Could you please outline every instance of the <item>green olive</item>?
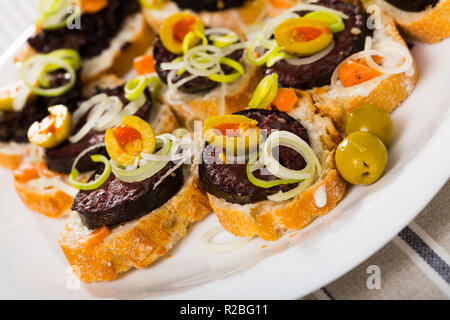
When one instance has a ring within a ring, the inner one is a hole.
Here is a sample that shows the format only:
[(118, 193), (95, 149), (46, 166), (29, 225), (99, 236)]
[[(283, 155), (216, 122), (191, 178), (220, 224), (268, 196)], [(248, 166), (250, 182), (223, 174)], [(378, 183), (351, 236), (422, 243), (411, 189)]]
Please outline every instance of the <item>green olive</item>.
[(335, 159), (337, 169), (343, 178), (350, 183), (355, 184), (360, 184), (364, 185), (371, 184), (378, 180), (384, 172), (387, 162), (388, 157), (386, 148), (382, 141), (375, 135), (371, 133), (359, 131), (351, 134), (341, 142), (336, 151)]
[(357, 108), (350, 113), (348, 117), (345, 130), (347, 135), (349, 135), (354, 132), (359, 131), (369, 132), (374, 134), (380, 138), (387, 147), (390, 143), (392, 138), (393, 132), (393, 124), (389, 113), (382, 109), (373, 105), (364, 105)]

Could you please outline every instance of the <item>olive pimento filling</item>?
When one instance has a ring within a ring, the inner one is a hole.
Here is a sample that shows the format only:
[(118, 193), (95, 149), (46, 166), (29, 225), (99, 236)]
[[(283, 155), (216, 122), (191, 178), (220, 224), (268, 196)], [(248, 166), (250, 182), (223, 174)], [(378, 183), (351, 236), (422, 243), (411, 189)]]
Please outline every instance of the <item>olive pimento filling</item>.
[(181, 9), (190, 9), (197, 12), (204, 11), (209, 11), (213, 12), (216, 11), (220, 11), (233, 8), (242, 7), (246, 0), (187, 0), (174, 0)]
[(75, 187), (81, 190), (76, 196), (72, 209), (78, 212), (84, 225), (91, 229), (106, 227), (111, 228), (128, 221), (142, 217), (161, 206), (177, 193), (184, 182), (183, 165), (193, 152), (189, 152), (187, 156), (183, 155), (185, 151), (177, 137), (178, 133), (155, 136), (152, 127), (144, 120), (135, 116), (124, 116), (121, 123), (107, 130), (105, 134), (105, 142), (106, 150), (110, 160), (105, 157), (96, 155), (92, 157), (93, 162), (97, 160), (104, 163), (104, 168), (92, 177), (91, 181), (86, 183), (77, 180), (78, 171), (73, 170), (69, 176), (69, 182)]
[[(314, 5), (317, 5), (340, 11), (349, 17), (343, 20), (345, 28), (343, 30), (333, 33), (332, 38), (334, 45), (333, 49), (324, 57), (312, 63), (298, 65), (290, 63), (286, 58), (276, 62), (271, 66), (264, 65), (262, 69), (264, 75), (277, 74), (281, 86), (301, 89), (305, 90), (330, 84), (331, 77), (333, 72), (339, 64), (351, 55), (364, 49), (364, 44), (366, 36), (372, 35), (372, 31), (368, 29), (366, 23), (368, 16), (360, 5), (354, 5), (337, 0), (315, 2)], [(293, 37), (298, 40), (303, 40), (287, 48), (286, 52), (299, 58), (311, 56), (315, 52), (323, 51), (327, 46), (330, 36), (327, 32), (318, 33), (310, 27), (305, 25), (298, 28), (291, 28), (297, 32), (295, 36), (285, 33), (290, 40)], [(300, 17), (311, 18), (305, 16), (312, 12), (308, 11), (297, 12)], [(319, 25), (314, 25), (315, 29), (321, 29)]]
[[(51, 106), (61, 104), (67, 106), (70, 112), (75, 111), (78, 102), (82, 96), (82, 84), (77, 70), (77, 79), (74, 86), (67, 92), (61, 95), (52, 97), (48, 97), (37, 95), (30, 97), (21, 111), (0, 111), (0, 142), (11, 142), (24, 143), (28, 142), (27, 132), (29, 127), (36, 121), (43, 119), (48, 113), (47, 108)], [(57, 88), (63, 86), (69, 81), (66, 77), (66, 72), (63, 70), (54, 70), (48, 74), (48, 88)]]
[[(82, 139), (75, 143), (71, 143), (70, 141), (66, 141), (57, 147), (45, 150), (44, 160), (48, 168), (53, 171), (60, 173), (67, 174), (71, 172), (72, 166), (74, 161), (79, 154), (88, 148), (97, 144), (104, 142), (105, 131), (99, 131), (91, 129)], [(76, 168), (81, 172), (89, 171), (98, 167), (88, 158), (94, 154), (101, 154), (106, 155), (106, 151), (104, 147), (101, 147), (90, 152), (80, 159)], [(109, 96), (113, 96), (118, 97), (125, 107), (129, 102), (125, 97), (124, 85), (111, 89), (98, 89), (97, 93), (104, 93)], [(145, 93), (147, 98), (146, 102), (142, 105), (134, 115), (143, 118), (147, 118), (152, 106), (152, 101), (150, 92), (147, 89)], [(79, 131), (85, 124), (87, 119), (87, 113), (76, 125), (73, 131), (75, 133)]]
[(120, 31), (126, 19), (130, 16), (139, 12), (140, 8), (139, 2), (135, 0), (122, 1), (120, 0), (108, 0), (107, 6), (99, 11), (94, 13), (85, 13), (80, 16), (80, 24), (81, 28), (74, 28), (70, 29), (66, 26), (53, 30), (47, 29), (43, 29), (34, 36), (28, 39), (29, 45), (39, 52), (46, 53), (57, 49), (66, 48), (74, 49), (79, 52), (82, 58), (87, 59), (97, 56), (105, 49), (109, 47), (111, 41)]
[(387, 2), (401, 10), (411, 12), (419, 12), (423, 11), (429, 7), (435, 7), (439, 1), (440, 0), (384, 0)]
[[(253, 203), (266, 200), (268, 196), (280, 192), (286, 192), (297, 187), (298, 183), (284, 184), (277, 185), (269, 188), (264, 188), (254, 184), (249, 180), (247, 172), (248, 157), (242, 162), (225, 163), (217, 148), (211, 148), (207, 146), (202, 151), (202, 159), (199, 168), (199, 177), (201, 182), (207, 191), (217, 197), (225, 200), (230, 203), (245, 204)], [(305, 128), (296, 120), (283, 112), (271, 110), (255, 109), (246, 109), (233, 115), (241, 115), (257, 121), (257, 126), (260, 130), (264, 129), (268, 138), (273, 132), (284, 131), (290, 132), (309, 144), (309, 138)], [(279, 162), (288, 169), (297, 170), (301, 170), (305, 168), (306, 162), (303, 156), (294, 150), (284, 146), (274, 148), (274, 155), (279, 158)], [(264, 168), (253, 172), (255, 178), (267, 181), (274, 181), (278, 179)]]

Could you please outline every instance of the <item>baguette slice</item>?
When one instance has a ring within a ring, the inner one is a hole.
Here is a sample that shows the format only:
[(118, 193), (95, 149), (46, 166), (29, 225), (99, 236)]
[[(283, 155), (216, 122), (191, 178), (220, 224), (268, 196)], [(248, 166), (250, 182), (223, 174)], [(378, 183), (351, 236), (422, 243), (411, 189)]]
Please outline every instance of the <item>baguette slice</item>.
[(6, 169), (14, 170), (18, 168), (22, 162), (24, 157), (29, 150), (29, 145), (26, 143), (0, 143), (0, 166)]
[(124, 224), (113, 229), (111, 233), (99, 243), (90, 247), (81, 246), (78, 240), (83, 236), (92, 232), (82, 225), (78, 213), (72, 212), (68, 220), (65, 231), (61, 233), (60, 245), (75, 274), (84, 282), (110, 281), (116, 278), (118, 274), (133, 268), (144, 268), (167, 253), (177, 242), (186, 235), (188, 227), (195, 222), (202, 219), (211, 212), (207, 197), (200, 188), (196, 171), (196, 166), (192, 166), (190, 173), (180, 191), (160, 208), (156, 209), (139, 219)]
[(69, 211), (73, 202), (73, 197), (58, 189), (54, 188), (43, 189), (43, 188), (30, 187), (27, 183), (20, 182), (16, 179), (14, 179), (14, 186), (20, 198), (27, 208), (35, 212), (40, 213), (49, 218), (58, 218)]
[[(344, 88), (332, 88), (328, 86), (312, 89), (314, 101), (322, 114), (332, 119), (339, 130), (343, 130), (346, 120), (347, 114), (357, 107), (364, 104), (372, 104), (390, 112), (411, 94), (415, 87), (419, 76), (416, 64), (413, 59), (413, 64), (410, 70), (404, 73), (392, 75), (384, 75), (355, 86)], [(392, 40), (408, 47), (398, 32), (393, 19), (385, 15), (381, 15), (382, 29), (374, 30), (374, 38), (373, 42), (388, 40)]]
[[(127, 18), (121, 30), (111, 41), (109, 47), (102, 51), (100, 55), (82, 61), (82, 70), (81, 77), (84, 82), (88, 82), (108, 73), (113, 73), (118, 76), (122, 77), (132, 69), (133, 59), (137, 56), (143, 54), (150, 45), (152, 45), (154, 38), (154, 34), (148, 26), (142, 14), (138, 13)], [(15, 61), (20, 62), (36, 54), (36, 51), (29, 45), (16, 56)]]
[[(330, 119), (319, 116), (308, 92), (297, 90), (297, 94), (300, 98), (299, 105), (288, 114), (298, 120), (307, 130), (311, 142), (311, 146), (315, 152), (322, 166), (322, 174), (315, 183), (306, 190), (294, 198), (283, 202), (276, 202), (268, 200), (246, 205), (233, 204), (208, 194), (209, 201), (222, 226), (228, 231), (237, 236), (250, 237), (257, 235), (266, 240), (275, 241), (289, 229), (300, 229), (304, 227), (317, 217), (325, 215), (334, 208), (344, 195), (346, 188), (346, 184), (336, 171), (334, 160), (334, 151), (341, 138)], [(326, 205), (319, 208), (315, 199), (315, 193), (320, 188), (325, 188), (327, 198)]]
[[(42, 214), (51, 218), (57, 218), (70, 211), (70, 208), (73, 202), (73, 197), (56, 188), (51, 187), (45, 188), (30, 186), (28, 182), (19, 182), (16, 178), (14, 183), (17, 193), (25, 205), (31, 210)], [(154, 130), (155, 134), (169, 133), (180, 126), (176, 117), (168, 106), (161, 104), (155, 104), (151, 110), (150, 118), (148, 119)], [(94, 94), (97, 87), (106, 88), (113, 88), (123, 84), (123, 80), (113, 75), (105, 75), (87, 85), (84, 89), (86, 94), (90, 95)], [(68, 179), (65, 177), (60, 177), (66, 184)], [(0, 155), (0, 160), (2, 159)]]
[(394, 6), (383, 0), (369, 0), (363, 1), (363, 5), (367, 8), (371, 5), (377, 5), (388, 15), (392, 17), (403, 32), (407, 35), (414, 39), (430, 44), (436, 43), (450, 36), (450, 0), (440, 0), (434, 8), (430, 7), (423, 11), (419, 12), (410, 12), (404, 11)]
[(193, 94), (179, 93), (175, 98), (175, 102), (168, 99), (166, 94), (162, 94), (161, 98), (164, 103), (170, 105), (173, 111), (186, 126), (187, 128), (192, 129), (194, 121), (198, 120), (203, 121), (211, 116), (223, 113), (233, 113), (245, 109), (248, 105), (253, 93), (262, 77), (262, 74), (259, 68), (249, 63), (245, 60), (243, 62), (246, 72), (240, 79), (233, 83), (226, 85), (226, 92), (224, 102), (224, 110), (221, 110), (222, 90), (220, 86), (205, 94)]
[[(216, 12), (203, 11), (199, 13), (193, 13), (198, 15), (205, 25), (212, 27), (227, 28), (233, 30), (241, 36), (245, 35), (246, 26), (262, 21), (267, 16), (267, 0), (252, 0), (250, 1), (246, 1), (243, 7), (239, 8), (234, 8)], [(161, 9), (143, 9), (143, 11), (145, 18), (154, 31), (158, 33), (162, 22), (172, 14), (182, 11), (174, 1), (166, 1), (163, 5)]]

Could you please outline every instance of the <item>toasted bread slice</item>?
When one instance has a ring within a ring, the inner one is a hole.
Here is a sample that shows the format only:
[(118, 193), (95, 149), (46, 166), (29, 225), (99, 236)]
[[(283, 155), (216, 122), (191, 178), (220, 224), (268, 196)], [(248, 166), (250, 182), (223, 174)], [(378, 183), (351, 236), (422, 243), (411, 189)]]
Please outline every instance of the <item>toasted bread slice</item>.
[[(358, 85), (346, 88), (341, 87), (337, 88), (332, 88), (328, 86), (312, 89), (314, 101), (322, 114), (332, 119), (340, 130), (344, 127), (347, 115), (351, 111), (358, 106), (365, 104), (372, 104), (390, 112), (411, 94), (415, 87), (419, 76), (416, 64), (413, 59), (413, 64), (409, 71), (399, 74), (381, 76)], [(373, 44), (377, 41), (392, 40), (406, 47), (408, 47), (398, 32), (393, 19), (385, 15), (381, 15), (381, 21), (384, 28), (374, 30)]]
[[(144, 53), (149, 46), (153, 43), (154, 38), (154, 34), (147, 24), (142, 14), (138, 13), (127, 18), (121, 30), (111, 41), (109, 47), (103, 50), (101, 54), (95, 57), (88, 59), (82, 60), (82, 70), (81, 77), (84, 82), (88, 82), (108, 73), (113, 73), (121, 77), (130, 71), (135, 57)], [(36, 54), (36, 51), (29, 45), (15, 57), (15, 62), (21, 62)]]
[(120, 32), (111, 42), (109, 47), (102, 52), (99, 56), (83, 61), (82, 78), (84, 81), (96, 78), (101, 75), (107, 73), (112, 73), (122, 77), (132, 69), (133, 61), (134, 58), (144, 53), (149, 46), (153, 43), (154, 38), (154, 34), (147, 25), (143, 16), (140, 12), (126, 19)]
[(17, 143), (0, 143), (0, 166), (4, 168), (13, 170), (19, 167), (22, 162), (24, 157), (28, 151), (29, 145), (26, 143), (21, 144)]
[[(245, 35), (246, 27), (257, 22), (263, 21), (267, 14), (267, 0), (252, 0), (250, 1), (246, 1), (242, 7), (215, 12), (202, 11), (198, 13), (193, 13), (198, 15), (207, 26), (214, 27), (227, 28), (232, 30), (241, 35)], [(182, 11), (174, 1), (166, 1), (160, 9), (143, 9), (143, 11), (145, 18), (154, 31), (158, 33), (162, 22), (172, 14)]]
[[(334, 151), (341, 138), (330, 119), (319, 115), (308, 92), (297, 90), (297, 94), (300, 98), (298, 106), (288, 114), (299, 121), (307, 130), (311, 142), (311, 146), (315, 152), (322, 166), (321, 176), (306, 190), (292, 199), (280, 202), (276, 202), (268, 200), (245, 205), (234, 204), (218, 198), (211, 194), (208, 194), (209, 201), (222, 226), (228, 231), (237, 236), (248, 237), (257, 235), (266, 240), (276, 240), (284, 234), (287, 230), (303, 228), (318, 216), (323, 216), (333, 209), (343, 196), (346, 189), (346, 184), (336, 170), (334, 160)], [(320, 189), (326, 193), (326, 204), (317, 204), (315, 192)]]
[(259, 68), (252, 65), (245, 60), (241, 62), (244, 64), (246, 72), (240, 79), (233, 83), (226, 85), (226, 89), (224, 103), (224, 111), (221, 107), (222, 91), (220, 86), (205, 94), (193, 94), (177, 93), (174, 98), (175, 102), (170, 100), (165, 92), (162, 92), (161, 99), (167, 104), (171, 106), (174, 112), (185, 125), (188, 129), (193, 129), (193, 125), (194, 121), (198, 120), (202, 121), (211, 116), (223, 113), (233, 113), (247, 108), (249, 102), (255, 89), (262, 78), (262, 74)]
[(412, 38), (430, 44), (438, 42), (450, 36), (450, 0), (440, 0), (435, 7), (430, 7), (423, 11), (419, 12), (410, 12), (404, 11), (394, 6), (383, 0), (369, 0), (363, 1), (363, 5), (367, 8), (372, 5), (377, 5), (388, 15), (392, 17), (403, 32)]
[(67, 222), (66, 229), (61, 235), (60, 245), (75, 274), (84, 282), (110, 281), (116, 278), (118, 274), (133, 268), (144, 268), (168, 252), (179, 240), (185, 236), (188, 228), (193, 223), (202, 219), (212, 211), (206, 196), (199, 185), (196, 173), (196, 166), (193, 166), (180, 191), (161, 207), (136, 220), (124, 224), (113, 229), (109, 235), (100, 242), (92, 246), (87, 247), (80, 244), (80, 238), (92, 232), (83, 225), (77, 212), (72, 212)]
[(54, 188), (44, 188), (30, 187), (28, 183), (19, 182), (16, 178), (14, 182), (15, 189), (23, 203), (31, 210), (42, 214), (50, 218), (57, 218), (69, 211), (73, 202), (73, 197), (58, 189)]
[[(48, 187), (44, 189), (40, 187), (33, 186), (28, 182), (20, 182), (15, 178), (15, 187), (17, 192), (24, 203), (31, 210), (42, 214), (51, 218), (56, 218), (68, 212), (73, 202), (73, 197), (54, 187)], [(179, 127), (178, 119), (167, 105), (156, 103), (152, 108), (148, 121), (153, 127), (155, 134), (169, 133)], [(113, 75), (104, 75), (98, 79), (89, 83), (84, 89), (86, 94), (91, 95), (96, 93), (95, 89), (99, 87), (104, 88), (113, 88), (123, 84), (123, 80)], [(66, 177), (58, 175), (56, 178), (62, 180), (67, 184)], [(0, 162), (3, 159), (0, 153)]]

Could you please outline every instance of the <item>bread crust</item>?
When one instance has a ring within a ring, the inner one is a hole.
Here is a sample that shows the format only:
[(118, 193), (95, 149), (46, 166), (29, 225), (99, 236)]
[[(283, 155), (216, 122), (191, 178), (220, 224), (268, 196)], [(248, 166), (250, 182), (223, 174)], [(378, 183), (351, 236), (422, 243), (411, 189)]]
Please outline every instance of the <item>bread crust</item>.
[(192, 173), (185, 184), (179, 192), (161, 207), (141, 218), (114, 229), (111, 234), (102, 241), (92, 247), (86, 248), (77, 243), (77, 231), (72, 222), (77, 219), (78, 214), (73, 212), (65, 230), (61, 235), (60, 245), (75, 274), (84, 282), (110, 281), (116, 278), (118, 274), (133, 268), (144, 268), (168, 252), (179, 240), (185, 236), (190, 225), (202, 219), (212, 211), (205, 194), (198, 183), (198, 177)]
[(8, 169), (13, 170), (18, 168), (22, 162), (23, 161), (23, 157), (28, 147), (28, 144), (24, 144), (18, 148), (14, 148), (14, 150), (11, 150), (10, 146), (8, 144), (4, 143), (5, 144), (0, 144), (0, 166), (6, 169)]
[[(211, 12), (203, 11), (199, 13), (191, 13), (198, 15), (202, 20), (206, 26), (226, 28), (233, 30), (241, 36), (245, 35), (245, 30), (248, 25), (262, 21), (267, 15), (267, 0), (255, 0), (253, 1), (247, 1), (243, 7), (224, 10), (217, 12)], [(171, 15), (182, 10), (174, 2), (166, 1), (161, 9), (143, 9), (143, 11), (145, 18), (154, 31), (158, 33), (161, 25), (164, 20)]]
[[(312, 91), (314, 102), (323, 115), (332, 119), (341, 132), (345, 125), (347, 114), (360, 105), (369, 104), (375, 105), (389, 112), (395, 108), (411, 94), (414, 89), (419, 77), (419, 73), (415, 62), (413, 59), (413, 74), (402, 73), (387, 76), (383, 76), (378, 79), (373, 79), (365, 83), (352, 87), (332, 90), (330, 86), (315, 88)], [(405, 42), (399, 33), (392, 18), (382, 14), (382, 22), (384, 26), (384, 32), (397, 42), (407, 47)]]
[[(249, 213), (236, 209), (229, 208), (222, 199), (219, 199), (212, 195), (208, 194), (209, 201), (215, 213), (224, 229), (237, 236), (250, 237), (257, 235), (267, 241), (274, 241), (280, 238), (288, 228), (296, 230), (304, 228), (317, 217), (325, 215), (335, 207), (342, 198), (345, 192), (346, 184), (339, 175), (336, 169), (330, 171), (323, 181), (314, 185), (281, 208), (264, 212), (265, 213), (258, 212), (259, 207)], [(317, 208), (315, 201), (314, 194), (321, 186), (325, 186), (327, 195), (327, 203), (325, 207)]]
[(381, 7), (383, 11), (392, 17), (403, 32), (412, 38), (429, 44), (437, 43), (450, 36), (450, 0), (440, 0), (435, 7), (418, 13), (414, 13), (403, 11), (382, 0), (369, 0), (362, 3), (366, 8), (371, 5), (377, 5)]
[[(211, 116), (220, 114), (221, 105), (220, 100), (221, 87), (217, 87), (211, 92), (203, 96), (193, 95), (191, 99), (186, 93), (183, 103), (170, 103), (165, 94), (161, 97), (164, 102), (172, 107), (173, 111), (184, 125), (189, 129), (193, 129), (193, 122), (196, 120), (204, 121)], [(252, 95), (258, 84), (262, 78), (262, 74), (259, 68), (245, 62), (246, 74), (234, 83), (229, 85), (227, 91), (225, 98), (225, 108), (224, 113), (233, 113), (247, 108)]]
[(57, 218), (69, 211), (74, 198), (57, 189), (39, 190), (29, 187), (27, 183), (22, 183), (15, 179), (14, 184), (16, 191), (24, 204), (32, 211), (40, 213), (49, 218)]
[(83, 61), (83, 67), (81, 76), (83, 81), (89, 81), (96, 78), (106, 73), (113, 73), (122, 77), (132, 69), (133, 59), (137, 56), (142, 55), (153, 42), (154, 38), (154, 34), (147, 25), (143, 16), (140, 12), (132, 16), (127, 18), (122, 29), (116, 37), (111, 42), (110, 46), (102, 52), (99, 56)]
[[(297, 94), (300, 98), (299, 107), (289, 114), (301, 122), (307, 129), (311, 139), (312, 146), (322, 164), (323, 170), (321, 177), (310, 187), (299, 195), (288, 201), (276, 202), (267, 200), (248, 205), (231, 204), (210, 194), (208, 196), (211, 205), (220, 222), (225, 229), (237, 236), (250, 237), (257, 235), (266, 240), (273, 241), (279, 239), (288, 229), (300, 229), (304, 227), (317, 217), (327, 214), (342, 198), (346, 189), (346, 184), (335, 169), (334, 156), (334, 151), (341, 138), (330, 119), (319, 116), (313, 104), (309, 93), (297, 89)], [(321, 186), (325, 186), (327, 197), (326, 206), (319, 208), (316, 204), (315, 193)]]

